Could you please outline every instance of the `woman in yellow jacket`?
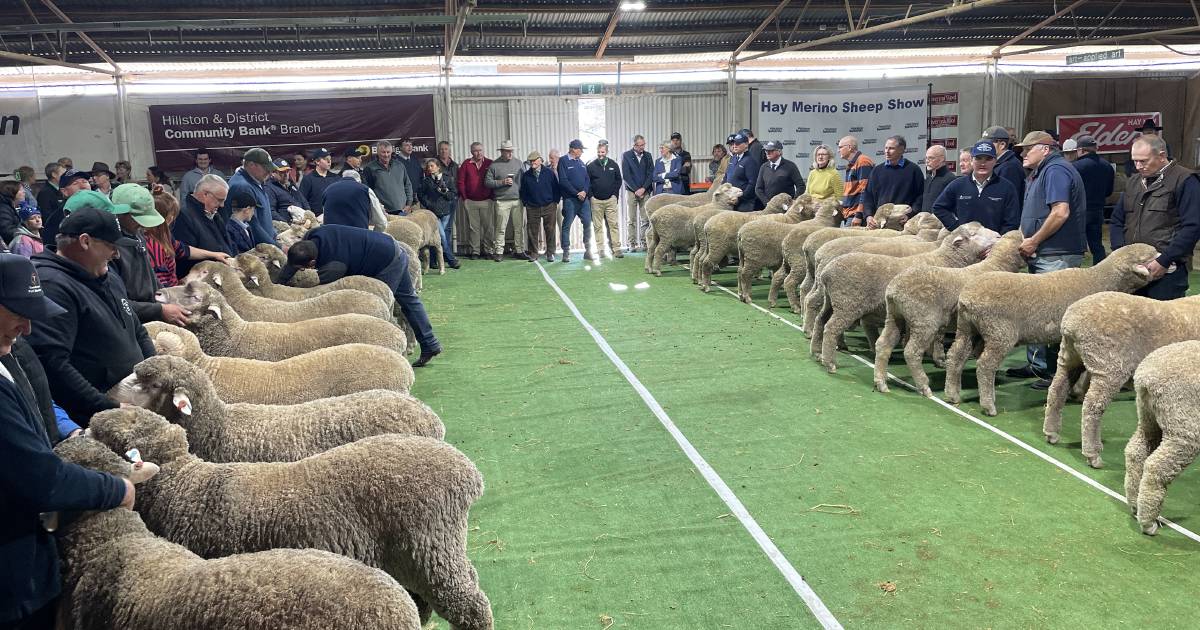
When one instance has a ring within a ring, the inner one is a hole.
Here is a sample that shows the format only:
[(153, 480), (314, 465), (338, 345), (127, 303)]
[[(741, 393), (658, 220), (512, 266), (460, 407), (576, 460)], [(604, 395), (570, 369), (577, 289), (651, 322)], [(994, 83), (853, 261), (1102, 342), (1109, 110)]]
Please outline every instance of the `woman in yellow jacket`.
[(812, 169), (806, 179), (806, 193), (810, 195), (815, 199), (840, 199), (843, 195), (844, 186), (841, 175), (837, 170), (832, 162), (832, 150), (826, 145), (822, 144), (817, 147), (814, 153), (814, 161)]

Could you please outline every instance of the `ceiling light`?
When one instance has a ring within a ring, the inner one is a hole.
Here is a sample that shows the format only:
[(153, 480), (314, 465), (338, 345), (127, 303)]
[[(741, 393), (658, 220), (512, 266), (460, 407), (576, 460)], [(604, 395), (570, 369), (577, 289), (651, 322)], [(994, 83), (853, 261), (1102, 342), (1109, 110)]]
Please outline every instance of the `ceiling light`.
[(620, 4), (619, 9), (626, 11), (642, 11), (646, 9), (646, 2), (639, 0), (625, 0)]

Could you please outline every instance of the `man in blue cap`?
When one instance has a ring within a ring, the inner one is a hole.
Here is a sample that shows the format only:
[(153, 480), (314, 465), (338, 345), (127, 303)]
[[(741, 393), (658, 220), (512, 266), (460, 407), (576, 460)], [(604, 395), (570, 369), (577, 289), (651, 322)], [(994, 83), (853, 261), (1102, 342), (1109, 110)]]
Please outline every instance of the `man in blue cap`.
[(583, 233), (585, 242), (585, 260), (590, 260), (592, 256), (591, 230), (586, 228), (591, 227), (592, 219), (590, 200), (590, 183), (585, 164), (580, 157), (583, 150), (582, 140), (575, 139), (570, 142), (567, 156), (560, 159), (558, 166), (558, 182), (562, 192), (563, 206), (562, 210), (563, 220), (561, 230), (562, 262), (569, 262), (570, 229), (577, 216), (584, 227)]
[(56, 601), (62, 587), (55, 541), (41, 516), (68, 510), (104, 510), (119, 507), (133, 508), (135, 493), (130, 481), (61, 461), (51, 449), (51, 439), (38, 411), (39, 402), (20, 364), (12, 359), (11, 352), (19, 337), (30, 332), (31, 322), (42, 322), (64, 316), (65, 310), (45, 295), (33, 264), (22, 256), (0, 253), (0, 511), (4, 516), (0, 521), (0, 566), (7, 568), (0, 575), (0, 628), (39, 629), (54, 628)]
[(754, 193), (761, 164), (757, 157), (749, 152), (749, 138), (740, 132), (734, 135), (730, 146), (732, 152), (725, 176), (725, 183), (729, 183), (743, 192), (737, 205), (734, 209), (741, 212), (749, 212), (762, 209), (766, 206)]
[(933, 203), (931, 210), (947, 229), (952, 230), (964, 223), (977, 221), (987, 228), (1003, 234), (1020, 227), (1021, 201), (1011, 183), (994, 173), (997, 152), (994, 144), (987, 140), (979, 140), (970, 148), (972, 171), (951, 181)]
[(78, 192), (90, 189), (89, 174), (69, 168), (60, 176), (58, 185), (61, 200), (55, 209), (48, 212), (43, 212), (43, 226), (41, 231), (43, 243), (47, 249), (53, 250), (55, 246), (55, 238), (59, 225), (66, 215), (65, 203)]

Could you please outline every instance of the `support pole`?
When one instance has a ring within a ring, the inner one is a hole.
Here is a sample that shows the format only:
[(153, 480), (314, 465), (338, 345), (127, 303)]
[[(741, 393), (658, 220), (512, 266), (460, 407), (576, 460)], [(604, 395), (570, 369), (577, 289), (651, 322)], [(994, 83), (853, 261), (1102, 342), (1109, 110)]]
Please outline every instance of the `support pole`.
[(450, 67), (448, 63), (443, 66), (444, 96), (444, 103), (446, 127), (443, 131), (443, 138), (450, 142), (452, 147), (454, 146), (453, 129), (453, 122), (452, 103), (450, 85)]
[(737, 127), (736, 116), (737, 116), (736, 85), (736, 75), (737, 65), (735, 61), (728, 64), (727, 90), (729, 113), (729, 122), (732, 128)]
[(129, 161), (129, 146), (127, 116), (127, 96), (126, 81), (123, 75), (119, 74), (115, 77), (115, 81), (117, 92), (116, 132), (117, 142), (117, 155), (119, 160), (125, 161)]

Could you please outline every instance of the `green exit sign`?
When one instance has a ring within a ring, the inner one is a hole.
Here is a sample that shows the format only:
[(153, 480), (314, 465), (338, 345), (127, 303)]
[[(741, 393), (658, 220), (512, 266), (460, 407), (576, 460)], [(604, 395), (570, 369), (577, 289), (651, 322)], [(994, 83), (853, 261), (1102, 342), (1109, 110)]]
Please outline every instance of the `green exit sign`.
[(1110, 50), (1072, 55), (1066, 55), (1066, 64), (1071, 65), (1101, 61), (1116, 60), (1124, 59), (1124, 49), (1113, 49)]
[(603, 93), (603, 84), (599, 83), (584, 83), (580, 85), (580, 94), (585, 95), (597, 95)]

